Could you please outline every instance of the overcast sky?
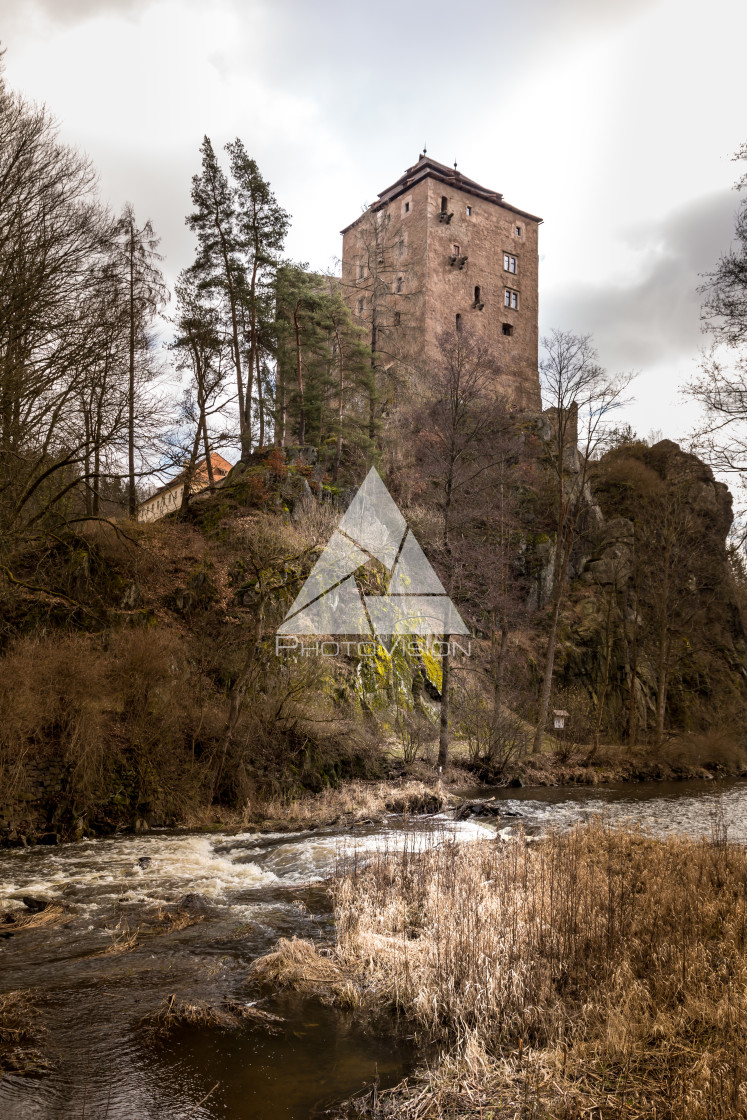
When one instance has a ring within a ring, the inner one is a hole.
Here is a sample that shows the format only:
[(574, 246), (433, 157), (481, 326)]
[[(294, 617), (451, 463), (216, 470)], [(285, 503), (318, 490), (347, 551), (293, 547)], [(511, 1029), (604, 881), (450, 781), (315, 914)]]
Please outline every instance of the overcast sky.
[(417, 158), (425, 142), (431, 155), (504, 195), (507, 201), (545, 218), (540, 231), (540, 331), (556, 326), (593, 334), (604, 365), (641, 371), (626, 417), (642, 435), (658, 428), (673, 439), (685, 435), (696, 414), (678, 398), (678, 388), (694, 373), (701, 345), (697, 285), (730, 244), (738, 196), (731, 188), (741, 169), (729, 159), (747, 135), (743, 53), (747, 35), (747, 4), (735, 0), (555, 0), (404, 0), (381, 0), (377, 5), (328, 0), (0, 0), (8, 83), (53, 109), (65, 140), (87, 151), (100, 171), (102, 194), (116, 210), (129, 199), (142, 219), (149, 215), (161, 236), (169, 279), (190, 261), (194, 244), (184, 222), (201, 137), (208, 132), (216, 147), (239, 135), (293, 218), (287, 252), (317, 268), (329, 267), (342, 248), (339, 231)]

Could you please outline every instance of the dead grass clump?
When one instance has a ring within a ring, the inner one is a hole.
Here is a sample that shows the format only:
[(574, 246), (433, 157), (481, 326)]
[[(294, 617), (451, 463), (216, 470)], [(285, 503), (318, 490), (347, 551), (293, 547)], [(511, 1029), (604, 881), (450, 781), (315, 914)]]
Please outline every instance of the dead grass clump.
[(50, 1065), (37, 1048), (44, 1036), (44, 1031), (39, 1022), (39, 1012), (32, 992), (27, 990), (18, 990), (0, 994), (0, 1073), (30, 1074), (48, 1069)]
[(322, 954), (312, 942), (294, 937), (290, 939), (283, 938), (279, 939), (274, 950), (251, 963), (248, 974), (250, 979), (262, 985), (302, 992), (318, 991), (321, 986), (344, 982), (344, 976), (337, 962), (330, 957)]
[(92, 956), (97, 957), (104, 957), (132, 951), (138, 946), (141, 929), (139, 924), (135, 929), (131, 929), (126, 919), (120, 919), (116, 926), (106, 931), (110, 937), (110, 944)]
[(155, 1037), (166, 1037), (179, 1027), (185, 1026), (216, 1027), (230, 1029), (236, 1026), (236, 1019), (230, 1012), (218, 1006), (201, 1001), (191, 1001), (182, 999), (171, 993), (157, 1009), (141, 1021), (148, 1034)]
[(229, 998), (221, 1005), (211, 1004), (204, 1001), (191, 1001), (182, 999), (171, 993), (156, 1010), (140, 1022), (152, 1038), (166, 1038), (176, 1029), (183, 1026), (194, 1026), (232, 1030), (243, 1024), (257, 1026), (274, 1033), (278, 1024), (283, 1022), (282, 1018), (250, 1005)]
[[(380, 1000), (403, 1011), (426, 1036), (471, 1049), (482, 1056), (474, 1079), (484, 1104), (487, 1085), (491, 1105), (513, 1102), (513, 1117), (524, 1093), (536, 1116), (663, 1117), (680, 1120), (747, 1117), (747, 850), (723, 841), (656, 840), (634, 831), (613, 831), (596, 824), (534, 844), (481, 842), (461, 846), (448, 842), (427, 851), (375, 852), (365, 866), (353, 863), (339, 873), (334, 889), (338, 926), (337, 964)], [(443, 1110), (391, 1113), (415, 1117), (477, 1115), (460, 1090), (461, 1105), (443, 1103)]]
[(434, 812), (443, 807), (446, 799), (441, 791), (419, 781), (395, 782), (378, 782), (349, 781), (338, 789), (328, 788), (318, 794), (291, 802), (277, 799), (248, 804), (244, 816), (244, 826), (257, 819), (290, 827), (324, 826), (341, 820), (358, 821), (381, 818), (387, 813), (413, 813)]
[(58, 926), (71, 919), (72, 915), (69, 908), (61, 904), (51, 903), (38, 912), (12, 910), (0, 913), (0, 924), (3, 932), (15, 932), (21, 929), (46, 928), (52, 928)]

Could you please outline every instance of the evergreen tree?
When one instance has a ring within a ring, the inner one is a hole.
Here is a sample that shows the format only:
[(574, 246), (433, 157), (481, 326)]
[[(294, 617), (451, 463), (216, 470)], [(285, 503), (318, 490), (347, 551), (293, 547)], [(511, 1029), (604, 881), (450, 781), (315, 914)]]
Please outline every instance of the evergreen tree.
[(269, 184), (263, 177), (255, 160), (249, 157), (241, 140), (237, 139), (225, 146), (230, 158), (231, 173), (234, 183), (235, 229), (239, 248), (244, 262), (242, 291), (244, 338), (246, 351), (243, 431), (248, 433), (251, 440), (253, 395), (256, 387), (259, 425), (259, 443), (263, 444), (265, 420), (262, 377), (262, 365), (267, 362), (268, 326), (273, 317), (271, 297), (279, 256), (282, 251), (290, 220), (288, 213), (278, 204)]
[(201, 145), (202, 169), (200, 174), (193, 176), (191, 197), (195, 210), (186, 219), (188, 225), (198, 236), (198, 252), (192, 271), (198, 284), (203, 291), (212, 295), (227, 316), (232, 358), (236, 382), (242, 443), (251, 444), (251, 429), (247, 430), (245, 398), (245, 366), (242, 356), (243, 349), (242, 312), (246, 281), (246, 269), (237, 232), (235, 194), (219, 165), (210, 138), (205, 136)]

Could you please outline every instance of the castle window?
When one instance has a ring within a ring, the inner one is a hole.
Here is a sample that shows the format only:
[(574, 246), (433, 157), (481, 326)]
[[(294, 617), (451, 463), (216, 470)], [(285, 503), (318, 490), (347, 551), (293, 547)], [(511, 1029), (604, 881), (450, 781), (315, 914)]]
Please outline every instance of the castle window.
[(480, 299), (481, 291), (480, 286), (475, 286), (474, 291), (474, 300), (475, 304), (480, 303)]
[(472, 213), (472, 206), (467, 204), (466, 209), (466, 215), (471, 217)]
[(405, 240), (400, 240), (398, 244), (398, 248), (399, 256), (402, 257), (405, 251)]
[(401, 314), (399, 311), (395, 311), (394, 316), (394, 325), (398, 327), (401, 323)]
[(518, 309), (519, 294), (517, 291), (509, 289), (505, 289), (504, 300), (504, 305), (509, 308), (514, 309)]
[(404, 213), (409, 213), (410, 211), (410, 203), (411, 202), (407, 201), (404, 204)]
[(516, 236), (521, 236), (522, 232), (521, 227), (516, 225), (515, 230)]
[(441, 212), (443, 213), (447, 212), (448, 208), (448, 199), (446, 196), (442, 196), (441, 201)]
[(357, 311), (358, 315), (362, 317), (364, 310), (364, 299), (362, 298), (358, 300)]
[(506, 336), (512, 336), (514, 328), (512, 324), (503, 322), (502, 327), (502, 334)]
[(364, 278), (365, 272), (365, 267), (363, 263), (358, 263), (358, 279), (360, 280)]
[(403, 287), (403, 279), (400, 275), (397, 280), (396, 285), (396, 293), (402, 293)]
[(517, 271), (517, 258), (509, 253), (504, 253), (504, 270), (510, 273), (515, 274)]
[(458, 258), (461, 254), (461, 249), (459, 245), (454, 243), (453, 248), (453, 255)]
[(462, 319), (461, 314), (457, 313), (456, 316), (456, 331), (460, 333), (462, 326)]

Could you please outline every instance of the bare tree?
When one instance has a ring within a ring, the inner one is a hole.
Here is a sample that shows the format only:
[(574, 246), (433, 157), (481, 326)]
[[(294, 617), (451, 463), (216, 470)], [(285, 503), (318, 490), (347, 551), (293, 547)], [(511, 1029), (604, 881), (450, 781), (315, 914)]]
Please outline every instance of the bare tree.
[[(455, 593), (464, 581), (463, 572), (470, 571), (471, 549), (455, 549), (455, 540), (465, 537), (467, 525), (486, 515), (494, 482), (493, 470), (498, 456), (496, 439), (506, 422), (505, 414), (494, 393), (499, 370), (492, 355), (465, 330), (442, 333), (439, 341), (440, 361), (431, 372), (429, 397), (417, 417), (415, 427), (415, 452), (424, 481), (433, 493), (440, 516), (440, 539), (437, 543), (437, 559), (446, 591)], [(438, 765), (444, 769), (448, 763), (450, 706), (451, 634), (443, 634), (442, 680)]]
[(91, 380), (101, 382), (101, 354), (111, 353), (113, 338), (109, 314), (103, 321), (91, 313), (108, 302), (108, 281), (103, 279), (111, 249), (112, 221), (96, 201), (94, 175), (87, 160), (58, 142), (54, 123), (45, 109), (32, 106), (7, 90), (0, 74), (0, 289), (4, 297), (0, 301), (0, 532), (6, 577), (14, 578), (8, 563), (15, 547), (70, 516), (70, 505), (87, 473), (98, 470), (91, 455), (115, 438), (121, 418), (118, 408), (98, 410), (98, 431), (91, 430)]
[(136, 519), (138, 502), (135, 466), (137, 393), (139, 387), (154, 375), (153, 356), (153, 320), (166, 303), (168, 295), (158, 263), (162, 259), (156, 250), (159, 243), (149, 219), (139, 228), (132, 204), (127, 203), (117, 224), (115, 234), (121, 250), (123, 268), (126, 278), (126, 308), (128, 331), (128, 505), (130, 518)]
[(599, 364), (590, 337), (556, 329), (542, 343), (546, 354), (540, 365), (540, 380), (549, 428), (546, 455), (548, 469), (555, 496), (555, 549), (550, 624), (534, 740), (535, 752), (541, 749), (550, 703), (560, 611), (566, 594), (569, 564), (580, 520), (591, 504), (588, 488), (590, 462), (603, 442), (612, 412), (624, 403), (623, 395), (633, 375), (609, 375)]
[(227, 407), (236, 399), (227, 395), (226, 383), (230, 361), (230, 344), (224, 333), (220, 315), (212, 304), (204, 300), (194, 273), (188, 269), (183, 271), (176, 286), (177, 305), (175, 320), (177, 334), (170, 348), (176, 356), (176, 369), (190, 374), (182, 401), (181, 424), (171, 435), (169, 443), (170, 459), (183, 470), (184, 482), (181, 506), (182, 512), (188, 508), (192, 490), (192, 483), (201, 447), (210, 489), (215, 485), (212, 464), (212, 451), (228, 442), (233, 442), (232, 433), (211, 431), (211, 420), (217, 416), (223, 417)]
[[(735, 224), (735, 234), (730, 251), (720, 257), (713, 272), (708, 275), (700, 289), (704, 298), (702, 310), (703, 328), (712, 336), (712, 344), (703, 355), (699, 374), (683, 391), (703, 407), (703, 419), (692, 437), (692, 446), (714, 469), (734, 474), (743, 480), (747, 471), (747, 354), (744, 349), (747, 338), (747, 194), (740, 201)], [(747, 142), (733, 156), (735, 161), (747, 160)], [(735, 184), (735, 190), (744, 191), (747, 187), (747, 175), (743, 175)]]

